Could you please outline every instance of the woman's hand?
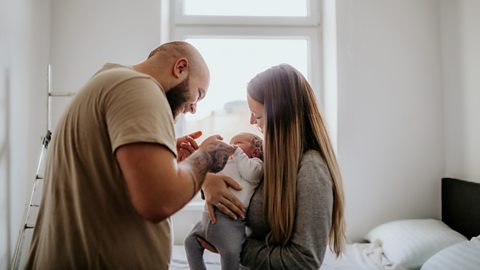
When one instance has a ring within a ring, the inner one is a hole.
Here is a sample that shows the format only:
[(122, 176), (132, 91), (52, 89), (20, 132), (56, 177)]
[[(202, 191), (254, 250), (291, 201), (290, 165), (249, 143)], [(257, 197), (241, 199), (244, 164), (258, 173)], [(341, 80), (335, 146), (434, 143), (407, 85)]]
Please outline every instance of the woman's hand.
[(236, 190), (241, 190), (241, 187), (236, 181), (229, 177), (222, 175), (213, 174), (209, 173), (206, 177), (203, 187), (203, 189), (210, 219), (213, 225), (216, 221), (214, 211), (214, 207), (217, 207), (219, 210), (233, 219), (237, 220), (237, 215), (244, 219), (246, 210), (244, 206), (240, 200), (226, 188), (230, 187)]
[(177, 162), (181, 162), (182, 161), (192, 154), (195, 150), (199, 148), (198, 144), (196, 143), (195, 139), (199, 138), (202, 134), (201, 130), (179, 138), (178, 137), (176, 144), (178, 157), (177, 158)]

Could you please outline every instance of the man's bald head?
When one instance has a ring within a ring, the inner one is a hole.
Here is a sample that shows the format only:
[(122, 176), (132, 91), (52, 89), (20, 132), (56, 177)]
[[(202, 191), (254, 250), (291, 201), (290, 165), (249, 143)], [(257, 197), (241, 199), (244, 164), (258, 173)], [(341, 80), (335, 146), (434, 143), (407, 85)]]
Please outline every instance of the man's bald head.
[(175, 41), (163, 44), (151, 52), (146, 60), (139, 64), (132, 66), (135, 70), (149, 75), (159, 83), (166, 95), (174, 117), (181, 113), (195, 113), (197, 102), (205, 97), (209, 84), (210, 76), (208, 68), (206, 63), (201, 55), (195, 47), (188, 43), (183, 41)]
[(173, 41), (171, 42), (165, 43), (150, 52), (148, 59), (154, 57), (158, 57), (163, 60), (168, 59), (172, 61), (183, 57), (188, 59), (190, 67), (190, 72), (191, 76), (205, 76), (209, 77), (209, 72), (208, 67), (205, 61), (201, 55), (195, 47), (188, 43), (183, 41)]

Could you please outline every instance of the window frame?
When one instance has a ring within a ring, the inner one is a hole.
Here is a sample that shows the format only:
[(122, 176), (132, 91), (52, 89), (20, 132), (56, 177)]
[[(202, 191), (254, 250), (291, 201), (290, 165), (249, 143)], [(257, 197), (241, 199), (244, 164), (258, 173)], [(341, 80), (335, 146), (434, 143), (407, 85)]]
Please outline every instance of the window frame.
[[(161, 0), (169, 2), (163, 7), (168, 8), (170, 15), (168, 19), (168, 37), (174, 40), (184, 40), (190, 38), (236, 38), (253, 39), (257, 38), (266, 39), (303, 39), (307, 40), (307, 79), (314, 90), (318, 103), (323, 107), (324, 97), (322, 64), (323, 60), (322, 27), (321, 29), (322, 13), (322, 8), (321, 1), (317, 0), (307, 0), (307, 16), (303, 17), (289, 17), (267, 16), (263, 17), (255, 16), (217, 16), (187, 15), (183, 14), (185, 0)], [(179, 117), (176, 127), (177, 134), (184, 134), (185, 125), (185, 121), (184, 117)]]
[(173, 18), (172, 25), (192, 25), (215, 26), (215, 25), (236, 26), (291, 26), (316, 27), (320, 26), (321, 12), (321, 1), (317, 0), (307, 0), (307, 16), (303, 17), (291, 16), (293, 17), (273, 16), (226, 16), (204, 15), (187, 15), (183, 14), (185, 4), (185, 0), (172, 0), (172, 10)]

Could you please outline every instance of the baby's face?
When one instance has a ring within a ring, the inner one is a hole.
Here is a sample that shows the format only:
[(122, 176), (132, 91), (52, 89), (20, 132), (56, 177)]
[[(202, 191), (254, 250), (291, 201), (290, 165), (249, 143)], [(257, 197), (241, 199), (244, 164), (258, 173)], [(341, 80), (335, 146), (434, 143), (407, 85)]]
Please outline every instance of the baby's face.
[(245, 153), (248, 157), (252, 158), (253, 156), (254, 145), (252, 143), (252, 137), (247, 134), (238, 134), (231, 138), (230, 144), (234, 145), (241, 148)]

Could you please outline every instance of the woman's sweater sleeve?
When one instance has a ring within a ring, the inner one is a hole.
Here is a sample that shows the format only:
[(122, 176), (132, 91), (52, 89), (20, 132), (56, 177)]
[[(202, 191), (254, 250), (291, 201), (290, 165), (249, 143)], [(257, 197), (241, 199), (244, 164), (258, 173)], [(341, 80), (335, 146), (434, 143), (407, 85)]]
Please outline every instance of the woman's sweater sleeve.
[(303, 159), (298, 175), (297, 182), (297, 205), (294, 229), (292, 237), (287, 245), (283, 246), (279, 245), (271, 245), (267, 246), (264, 240), (248, 238), (245, 243), (243, 248), (242, 261), (243, 265), (251, 269), (319, 269), (322, 263), (328, 243), (328, 237), (330, 229), (333, 199), (331, 181), (330, 175), (326, 166), (317, 152), (313, 155), (309, 155)]

